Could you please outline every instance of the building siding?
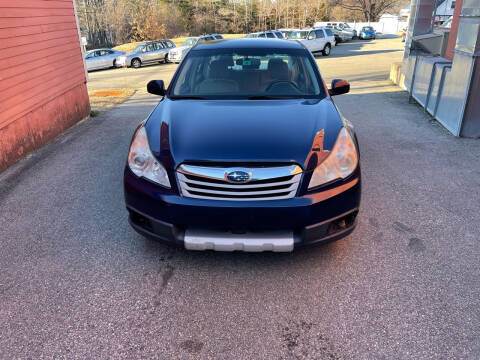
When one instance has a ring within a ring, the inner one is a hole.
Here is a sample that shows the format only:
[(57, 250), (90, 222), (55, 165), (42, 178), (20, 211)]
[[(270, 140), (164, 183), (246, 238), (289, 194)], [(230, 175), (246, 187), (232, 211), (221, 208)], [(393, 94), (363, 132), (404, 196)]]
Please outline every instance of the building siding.
[(86, 84), (86, 77), (76, 21), (73, 0), (1, 0), (0, 5), (0, 171), (26, 154), (46, 143), (69, 127), (88, 116), (90, 109)]

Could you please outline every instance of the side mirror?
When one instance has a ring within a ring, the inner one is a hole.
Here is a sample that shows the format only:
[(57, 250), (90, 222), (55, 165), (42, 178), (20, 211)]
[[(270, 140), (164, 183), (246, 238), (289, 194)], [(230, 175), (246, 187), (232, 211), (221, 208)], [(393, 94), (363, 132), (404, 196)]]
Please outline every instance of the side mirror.
[(166, 92), (163, 80), (151, 80), (147, 85), (147, 91), (151, 94), (157, 95), (164, 96)]
[(329, 93), (331, 97), (332, 96), (344, 94), (349, 92), (350, 90), (350, 85), (347, 80), (338, 79), (334, 79), (333, 81), (332, 79), (331, 89), (329, 89)]

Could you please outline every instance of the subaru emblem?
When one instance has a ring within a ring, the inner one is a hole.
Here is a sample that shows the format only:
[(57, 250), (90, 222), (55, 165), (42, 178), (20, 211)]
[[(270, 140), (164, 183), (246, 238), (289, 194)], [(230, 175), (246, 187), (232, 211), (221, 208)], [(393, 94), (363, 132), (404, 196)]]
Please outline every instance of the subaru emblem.
[(248, 173), (244, 171), (240, 171), (239, 170), (228, 173), (225, 174), (226, 180), (232, 183), (244, 183), (248, 182), (251, 178), (251, 173)]

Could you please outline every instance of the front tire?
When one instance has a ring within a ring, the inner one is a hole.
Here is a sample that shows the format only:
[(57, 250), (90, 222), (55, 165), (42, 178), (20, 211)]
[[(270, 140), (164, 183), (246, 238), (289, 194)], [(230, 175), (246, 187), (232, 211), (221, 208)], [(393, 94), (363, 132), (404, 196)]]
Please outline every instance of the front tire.
[(330, 44), (326, 44), (323, 50), (322, 51), (322, 55), (325, 56), (329, 56), (331, 51), (331, 46)]
[(142, 64), (141, 63), (140, 59), (136, 58), (131, 61), (131, 66), (134, 68), (140, 68)]

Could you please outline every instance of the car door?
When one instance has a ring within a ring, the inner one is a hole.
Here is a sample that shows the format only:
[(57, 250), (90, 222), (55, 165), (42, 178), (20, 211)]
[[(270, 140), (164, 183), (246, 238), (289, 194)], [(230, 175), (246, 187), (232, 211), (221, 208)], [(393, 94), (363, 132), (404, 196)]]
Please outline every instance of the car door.
[(315, 31), (311, 30), (313, 31), (310, 31), (304, 43), (307, 48), (308, 49), (312, 52), (317, 51), (315, 50), (315, 46), (316, 36)]
[(317, 51), (320, 51), (324, 49), (326, 44), (326, 38), (323, 29), (317, 29), (316, 31), (315, 29), (316, 37), (316, 47)]
[(164, 60), (166, 51), (165, 48), (165, 47), (162, 42), (156, 42), (153, 44), (155, 49), (154, 52), (154, 56), (153, 61), (157, 62), (162, 61)]
[(87, 71), (96, 69), (95, 68), (95, 51), (90, 51), (92, 52), (88, 52), (85, 57), (85, 60)]
[(156, 48), (154, 43), (149, 43), (145, 46), (144, 51), (145, 51), (142, 57), (142, 62), (145, 63), (150, 63), (155, 61), (157, 56), (156, 52)]
[(106, 49), (100, 51), (101, 65), (102, 68), (108, 68), (112, 66), (113, 59), (112, 58), (113, 51)]
[(93, 64), (93, 68), (96, 69), (100, 69), (104, 67), (104, 58), (102, 57), (103, 53), (103, 51), (101, 50), (96, 50), (94, 53)]

